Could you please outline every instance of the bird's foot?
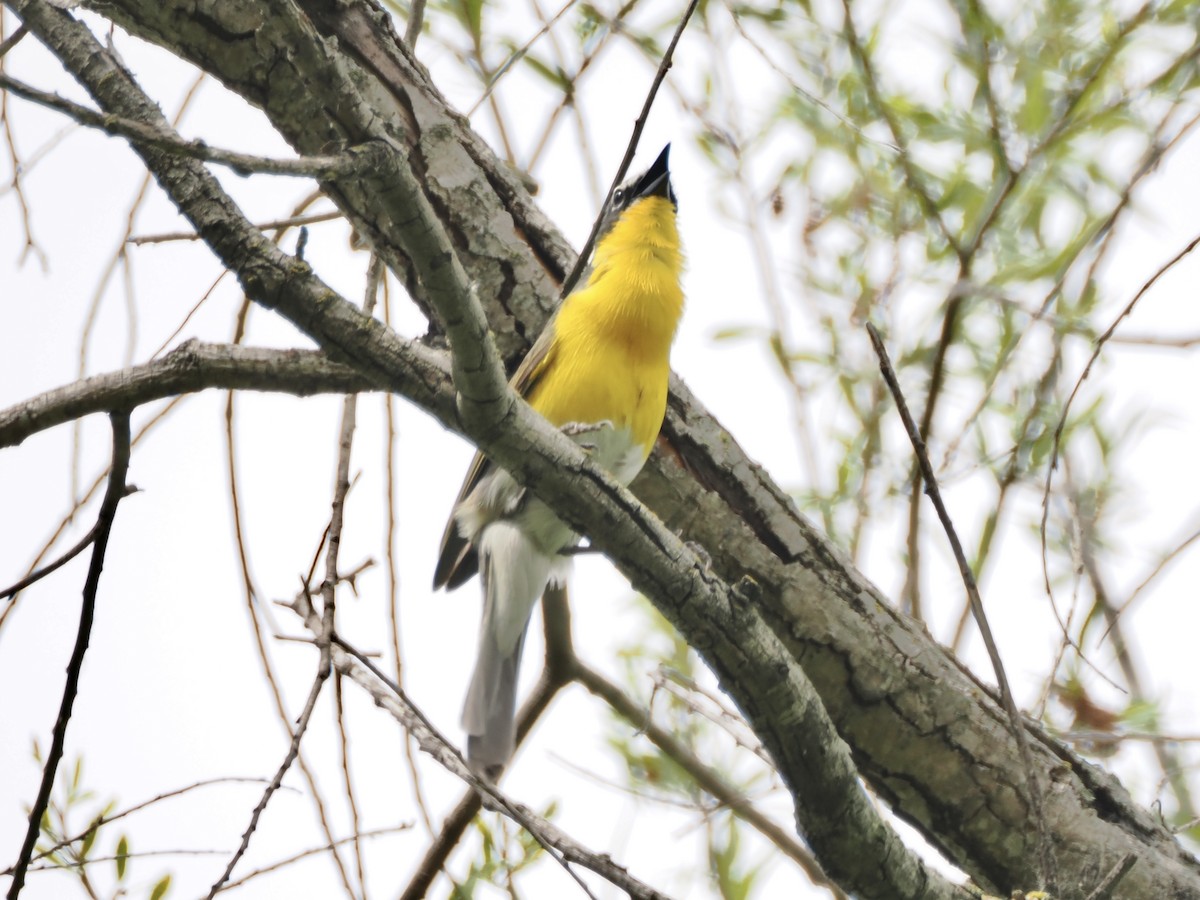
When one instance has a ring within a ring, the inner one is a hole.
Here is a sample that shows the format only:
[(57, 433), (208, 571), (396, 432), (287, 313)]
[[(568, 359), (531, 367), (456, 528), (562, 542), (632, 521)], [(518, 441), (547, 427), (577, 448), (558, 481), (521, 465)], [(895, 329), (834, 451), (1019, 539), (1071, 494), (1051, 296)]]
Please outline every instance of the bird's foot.
[(598, 446), (594, 443), (578, 440), (579, 437), (615, 427), (611, 420), (602, 420), (594, 423), (580, 422), (569, 422), (559, 428), (564, 435), (576, 441), (585, 453), (592, 453)]

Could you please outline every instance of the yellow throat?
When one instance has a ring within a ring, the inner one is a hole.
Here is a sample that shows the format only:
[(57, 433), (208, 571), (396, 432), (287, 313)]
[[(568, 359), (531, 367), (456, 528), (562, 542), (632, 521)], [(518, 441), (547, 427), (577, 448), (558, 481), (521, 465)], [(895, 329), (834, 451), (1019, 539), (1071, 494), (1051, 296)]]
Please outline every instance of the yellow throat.
[(554, 425), (610, 421), (619, 429), (628, 429), (644, 460), (652, 448), (665, 412), (671, 346), (684, 305), (680, 281), (683, 263), (673, 204), (667, 197), (652, 196), (634, 200), (597, 244), (587, 285), (566, 298), (554, 321), (554, 339), (528, 402)]

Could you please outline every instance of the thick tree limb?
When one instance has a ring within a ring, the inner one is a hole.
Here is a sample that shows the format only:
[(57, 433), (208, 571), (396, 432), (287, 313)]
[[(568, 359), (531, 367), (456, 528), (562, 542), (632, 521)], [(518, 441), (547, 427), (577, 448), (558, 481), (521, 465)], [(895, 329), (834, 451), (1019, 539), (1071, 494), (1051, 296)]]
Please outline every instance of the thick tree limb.
[[(17, 445), (35, 433), (112, 408), (131, 408), (162, 399), (213, 388), (287, 393), (298, 396), (380, 390), (380, 385), (348, 365), (331, 362), (322, 352), (307, 350), (275, 350), (189, 340), (159, 359), (132, 368), (90, 377), (38, 395), (0, 412), (0, 448)], [(412, 343), (412, 353), (422, 361), (424, 386), (440, 381), (447, 402), (453, 402), (446, 354)]]

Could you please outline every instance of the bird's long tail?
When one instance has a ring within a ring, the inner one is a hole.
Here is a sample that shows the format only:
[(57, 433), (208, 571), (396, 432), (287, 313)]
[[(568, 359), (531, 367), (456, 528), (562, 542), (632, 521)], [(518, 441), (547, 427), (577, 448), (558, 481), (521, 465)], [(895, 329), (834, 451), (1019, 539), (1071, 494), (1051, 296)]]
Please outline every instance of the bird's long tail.
[(533, 608), (543, 592), (556, 566), (556, 559), (540, 551), (517, 525), (509, 522), (493, 522), (485, 528), (480, 539), (481, 578), (484, 594), (483, 615), (476, 663), (462, 714), (462, 725), (468, 736), (467, 746), (468, 764), (481, 775), (495, 781), (509, 760), (515, 747), (515, 709), (519, 666), (528, 622)]

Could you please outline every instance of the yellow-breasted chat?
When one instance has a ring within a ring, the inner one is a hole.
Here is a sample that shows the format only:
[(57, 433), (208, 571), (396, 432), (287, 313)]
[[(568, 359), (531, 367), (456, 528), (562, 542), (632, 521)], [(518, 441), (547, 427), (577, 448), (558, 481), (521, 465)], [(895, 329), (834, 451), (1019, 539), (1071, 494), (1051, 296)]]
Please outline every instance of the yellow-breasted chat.
[[(671, 347), (684, 304), (680, 281), (683, 262), (676, 222), (677, 203), (669, 175), (669, 144), (649, 169), (614, 192), (606, 207), (585, 285), (567, 296), (514, 374), (511, 384), (537, 412), (589, 450), (594, 461), (627, 485), (640, 470), (655, 443), (665, 412)], [(514, 752), (516, 689), (524, 637), (532, 610), (548, 584), (565, 580), (570, 561), (563, 552), (578, 541), (578, 535), (502, 469), (476, 453), (444, 532), (433, 587), (454, 589), (479, 572), (483, 590), (483, 611), (476, 662), (462, 715), (469, 764), (480, 774), (495, 780)]]

